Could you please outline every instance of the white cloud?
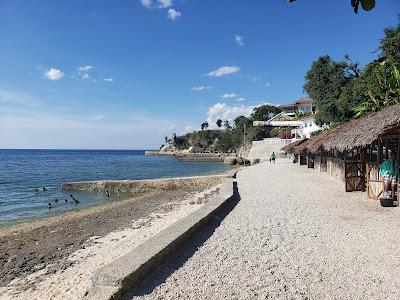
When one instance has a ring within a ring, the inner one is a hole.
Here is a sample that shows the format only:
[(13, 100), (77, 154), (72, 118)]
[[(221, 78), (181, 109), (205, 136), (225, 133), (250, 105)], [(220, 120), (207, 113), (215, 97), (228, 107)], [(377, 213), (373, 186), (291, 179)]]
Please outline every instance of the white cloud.
[(241, 97), (236, 99), (236, 100), (240, 102), (245, 101), (245, 98)]
[(59, 80), (64, 77), (64, 73), (63, 72), (59, 70), (54, 68), (50, 68), (50, 69), (44, 72), (44, 78), (51, 80)]
[(90, 76), (89, 72), (93, 70), (96, 67), (89, 65), (85, 65), (87, 66), (82, 66), (77, 69), (79, 74), (82, 78), (83, 79), (89, 79), (90, 77)]
[(210, 77), (221, 77), (226, 75), (238, 73), (240, 71), (240, 67), (236, 66), (223, 66), (221, 67), (208, 73), (207, 75)]
[(168, 10), (167, 14), (168, 18), (172, 20), (173, 21), (174, 21), (182, 16), (181, 12), (176, 11), (176, 10), (171, 8), (171, 9)]
[(93, 69), (94, 69), (94, 67), (89, 65), (85, 65), (87, 66), (78, 67), (78, 72), (88, 72)]
[(239, 98), (240, 96), (239, 94), (233, 93), (228, 93), (221, 95), (220, 98), (225, 99)]
[(265, 85), (265, 87), (267, 87), (271, 86), (271, 83), (267, 82)]
[(208, 86), (196, 86), (191, 89), (194, 91), (202, 91), (212, 89), (212, 87)]
[(192, 125), (192, 123), (188, 122), (190, 123), (188, 123), (184, 126), (183, 130), (178, 130), (178, 134), (184, 135), (185, 134), (192, 132), (197, 129), (197, 128)]
[(114, 82), (114, 79), (109, 77), (107, 78), (103, 78), (103, 81), (108, 82)]
[(159, 8), (164, 8), (171, 7), (173, 5), (173, 1), (171, 0), (158, 0), (159, 6)]
[(224, 120), (222, 121), (229, 120), (231, 123), (237, 117), (242, 115), (245, 116), (250, 116), (255, 106), (235, 105), (229, 105), (225, 103), (218, 103), (209, 108), (208, 113), (207, 121), (209, 124), (211, 130), (217, 128), (216, 121), (219, 119)]
[(243, 37), (238, 35), (235, 35), (235, 41), (239, 46), (243, 46), (245, 45), (243, 41)]
[(255, 76), (251, 78), (252, 83), (253, 82), (256, 82), (262, 79), (260, 76)]
[(140, 0), (141, 3), (144, 7), (149, 8), (152, 6), (152, 1), (150, 0)]

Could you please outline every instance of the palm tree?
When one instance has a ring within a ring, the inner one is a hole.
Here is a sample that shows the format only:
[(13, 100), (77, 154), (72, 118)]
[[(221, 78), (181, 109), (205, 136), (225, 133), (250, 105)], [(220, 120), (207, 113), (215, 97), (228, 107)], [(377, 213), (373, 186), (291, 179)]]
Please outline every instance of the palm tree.
[(209, 124), (206, 122), (205, 122), (201, 124), (201, 129), (203, 132), (203, 130), (208, 128)]
[(227, 130), (232, 128), (230, 124), (229, 120), (225, 120), (227, 121), (224, 121), (224, 126), (226, 129)]

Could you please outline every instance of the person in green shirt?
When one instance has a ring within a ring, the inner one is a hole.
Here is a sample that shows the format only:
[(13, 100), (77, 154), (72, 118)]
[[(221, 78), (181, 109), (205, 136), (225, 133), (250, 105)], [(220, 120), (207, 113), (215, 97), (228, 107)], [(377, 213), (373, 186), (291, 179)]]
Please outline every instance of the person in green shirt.
[(391, 158), (384, 161), (380, 168), (380, 176), (384, 177), (388, 176), (398, 178), (399, 174), (399, 162), (397, 159), (397, 155), (394, 151), (393, 153), (392, 151)]
[(270, 161), (273, 161), (271, 162), (275, 163), (276, 157), (275, 152), (272, 152), (271, 158)]
[(384, 198), (394, 198), (396, 186), (397, 184), (397, 180), (399, 176), (399, 162), (397, 159), (397, 154), (394, 152), (391, 153), (391, 158), (384, 161), (380, 168), (379, 172), (380, 176), (382, 176), (384, 184)]

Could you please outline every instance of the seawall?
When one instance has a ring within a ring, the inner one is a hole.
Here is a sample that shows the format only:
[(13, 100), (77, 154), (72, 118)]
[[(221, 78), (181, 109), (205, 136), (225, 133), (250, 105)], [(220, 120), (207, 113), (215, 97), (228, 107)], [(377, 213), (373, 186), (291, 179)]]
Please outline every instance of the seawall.
[(170, 152), (149, 151), (145, 151), (145, 155), (148, 156), (165, 156), (174, 157), (178, 160), (180, 161), (195, 162), (223, 162), (226, 157), (234, 155), (235, 154), (225, 153), (192, 153)]
[(131, 193), (135, 194), (140, 193), (146, 193), (158, 191), (185, 190), (191, 190), (194, 186), (197, 189), (208, 189), (221, 183), (225, 175), (214, 175), (212, 176), (202, 176), (179, 178), (144, 180), (114, 180), (75, 182), (66, 183), (62, 184), (62, 189), (65, 190), (90, 191), (99, 192), (104, 192), (108, 191), (111, 193)]

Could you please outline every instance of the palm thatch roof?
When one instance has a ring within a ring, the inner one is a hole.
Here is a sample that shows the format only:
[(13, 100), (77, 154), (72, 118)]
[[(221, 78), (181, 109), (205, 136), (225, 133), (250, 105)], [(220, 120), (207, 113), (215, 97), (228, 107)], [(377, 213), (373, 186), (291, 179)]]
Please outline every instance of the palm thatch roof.
[(306, 153), (308, 149), (308, 145), (314, 140), (312, 139), (305, 139), (304, 142), (294, 147), (292, 151), (295, 155), (305, 154)]
[(400, 127), (400, 105), (394, 105), (375, 113), (352, 121), (338, 127), (337, 132), (331, 135), (321, 146), (326, 150), (330, 150), (335, 149), (340, 151), (351, 150), (358, 147), (364, 147), (371, 144), (378, 139), (388, 131), (392, 129)]
[(285, 152), (286, 153), (292, 153), (294, 148), (299, 145), (305, 142), (308, 139), (301, 139), (303, 140), (299, 140), (289, 144), (281, 148), (281, 150)]
[(307, 145), (307, 149), (310, 153), (315, 154), (319, 152), (324, 150), (328, 150), (325, 146), (325, 144), (333, 138), (339, 135), (340, 135), (340, 133), (345, 131), (354, 126), (359, 121), (357, 120), (353, 120), (351, 121), (346, 123), (342, 125), (323, 132), (319, 134), (312, 138), (312, 142), (311, 142)]

